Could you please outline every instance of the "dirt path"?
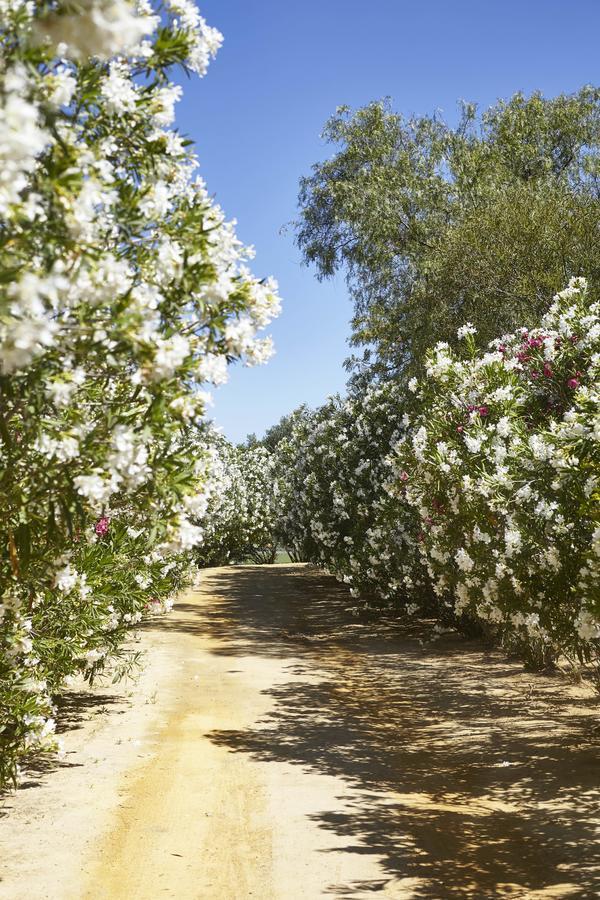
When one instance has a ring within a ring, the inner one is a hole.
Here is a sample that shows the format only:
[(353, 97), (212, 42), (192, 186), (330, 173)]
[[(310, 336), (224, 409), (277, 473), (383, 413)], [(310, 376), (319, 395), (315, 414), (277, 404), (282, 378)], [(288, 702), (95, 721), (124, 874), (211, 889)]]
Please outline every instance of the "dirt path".
[(523, 674), (522, 667), (453, 634), (432, 642), (427, 626), (403, 629), (393, 622), (363, 626), (347, 612), (348, 597), (333, 581), (299, 565), (209, 570), (200, 589), (183, 597), (172, 615), (145, 627), (139, 643), (150, 655), (138, 685), (74, 693), (64, 709), (66, 756), (58, 767), (32, 772), (24, 790), (9, 798), (0, 826), (0, 897), (7, 900), (154, 900), (160, 898), (223, 900), (312, 900), (320, 897), (467, 898), (591, 898), (600, 896), (600, 798), (597, 736), (598, 704), (591, 693), (558, 680)]

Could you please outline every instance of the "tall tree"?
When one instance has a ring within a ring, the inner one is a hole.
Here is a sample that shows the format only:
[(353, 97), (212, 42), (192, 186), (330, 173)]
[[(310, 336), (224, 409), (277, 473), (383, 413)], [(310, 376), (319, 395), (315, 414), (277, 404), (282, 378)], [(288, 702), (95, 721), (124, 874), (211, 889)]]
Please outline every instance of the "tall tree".
[(311, 174), (301, 180), (296, 238), (306, 263), (314, 263), (322, 279), (342, 270), (346, 273), (354, 302), (352, 345), (362, 349), (362, 356), (348, 361), (355, 381), (409, 374), (418, 368), (425, 349), (437, 340), (454, 341), (457, 327), (467, 319), (476, 325), (482, 343), (518, 325), (527, 325), (541, 314), (553, 294), (573, 275), (586, 275), (595, 286), (600, 272), (600, 160), (600, 89), (587, 86), (575, 94), (546, 99), (539, 92), (527, 97), (520, 93), (480, 114), (474, 104), (462, 104), (459, 124), (453, 129), (437, 115), (407, 119), (392, 111), (388, 101), (374, 102), (354, 112), (342, 106), (325, 125), (324, 138), (338, 149), (331, 158), (314, 166)]

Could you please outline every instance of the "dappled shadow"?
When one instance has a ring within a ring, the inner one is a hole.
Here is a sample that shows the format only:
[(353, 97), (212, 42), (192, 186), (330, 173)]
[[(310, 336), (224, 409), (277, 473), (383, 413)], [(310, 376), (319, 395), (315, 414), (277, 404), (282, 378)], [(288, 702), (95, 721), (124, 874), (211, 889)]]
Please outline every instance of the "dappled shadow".
[[(165, 626), (207, 633), (218, 640), (217, 654), (301, 657), (299, 672), (313, 670), (319, 677), (276, 685), (266, 692), (274, 702), (270, 712), (252, 729), (212, 732), (213, 742), (263, 761), (281, 761), (342, 779), (352, 791), (351, 800), (313, 817), (318, 826), (339, 838), (331, 852), (340, 852), (339, 837), (344, 838), (346, 852), (379, 855), (382, 880), (330, 885), (329, 895), (356, 898), (384, 890), (419, 899), (521, 897), (546, 889), (548, 897), (598, 897), (600, 890), (598, 757), (596, 699), (572, 699), (561, 680), (522, 675), (522, 667), (472, 641), (450, 634), (430, 644), (430, 628), (405, 627), (391, 620), (372, 626), (359, 625), (346, 609), (352, 604), (346, 592), (333, 580), (303, 567), (284, 566), (271, 569), (251, 567), (207, 574), (205, 585), (216, 596), (209, 606), (190, 604), (181, 621)], [(410, 891), (399, 892), (404, 879), (410, 879)]]
[(117, 714), (122, 714), (126, 711), (125, 698), (117, 694), (91, 693), (87, 691), (70, 691), (56, 699), (57, 715), (57, 734), (80, 728), (93, 715), (102, 715), (106, 713)]
[[(120, 714), (125, 713), (124, 697), (115, 694), (91, 693), (87, 690), (83, 691), (71, 690), (55, 699), (57, 728), (56, 733), (59, 737), (65, 733), (81, 728), (93, 715)], [(39, 787), (48, 775), (60, 769), (82, 767), (83, 763), (72, 762), (54, 752), (33, 754), (22, 763), (18, 787), (19, 791)], [(10, 797), (14, 794), (9, 790), (0, 793), (0, 817), (7, 815), (11, 808)]]
[(172, 615), (151, 620), (142, 627), (211, 637), (220, 643), (213, 651), (223, 655), (254, 655), (283, 657), (321, 651), (322, 646), (392, 634), (422, 632), (424, 626), (402, 625), (396, 617), (375, 615), (355, 617), (348, 611), (354, 604), (347, 590), (333, 579), (312, 566), (292, 564), (282, 564), (273, 566), (236, 566), (202, 572), (202, 590), (212, 598), (210, 604), (199, 604), (184, 596), (175, 606)]

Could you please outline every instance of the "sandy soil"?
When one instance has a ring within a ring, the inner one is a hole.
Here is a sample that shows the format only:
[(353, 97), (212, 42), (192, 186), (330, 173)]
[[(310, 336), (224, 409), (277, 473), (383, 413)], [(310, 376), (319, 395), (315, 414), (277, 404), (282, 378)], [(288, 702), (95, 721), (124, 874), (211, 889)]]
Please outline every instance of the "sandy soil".
[(524, 673), (520, 665), (452, 633), (434, 641), (428, 625), (402, 627), (392, 621), (362, 625), (347, 612), (348, 596), (335, 582), (301, 565), (208, 570), (199, 589), (184, 596), (171, 616), (151, 623), (141, 633), (139, 647), (148, 652), (147, 665), (136, 685), (77, 690), (67, 698), (62, 717), (66, 755), (61, 763), (33, 768), (21, 790), (7, 798), (0, 817), (0, 897), (9, 900), (154, 900), (161, 897), (216, 900), (312, 900), (319, 897), (468, 898), (590, 898), (600, 896), (600, 819), (598, 703), (591, 691), (555, 679)]

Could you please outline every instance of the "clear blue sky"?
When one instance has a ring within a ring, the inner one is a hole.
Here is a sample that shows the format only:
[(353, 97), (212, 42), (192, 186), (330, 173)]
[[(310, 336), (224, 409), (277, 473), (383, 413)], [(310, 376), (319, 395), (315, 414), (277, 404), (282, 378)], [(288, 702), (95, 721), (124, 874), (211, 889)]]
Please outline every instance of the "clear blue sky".
[(347, 340), (351, 308), (343, 278), (320, 284), (311, 270), (302, 266), (291, 235), (280, 234), (281, 227), (294, 218), (299, 177), (330, 152), (319, 139), (323, 124), (339, 104), (357, 106), (390, 95), (397, 110), (407, 114), (440, 110), (453, 122), (460, 97), (486, 106), (517, 91), (541, 90), (548, 95), (574, 91), (585, 83), (599, 83), (600, 0), (369, 0), (304, 0), (303, 4), (281, 0), (200, 0), (200, 10), (209, 23), (221, 29), (226, 41), (204, 80), (184, 81), (184, 98), (178, 108), (178, 127), (197, 142), (203, 177), (230, 219), (237, 218), (239, 238), (257, 248), (253, 269), (260, 276), (271, 274), (278, 279), (284, 303), (283, 315), (270, 327), (278, 352), (267, 366), (251, 369), (233, 366), (229, 383), (215, 392), (214, 418), (232, 440), (242, 440), (249, 431), (261, 433), (302, 401), (314, 405), (344, 387), (343, 359), (348, 355)]

